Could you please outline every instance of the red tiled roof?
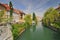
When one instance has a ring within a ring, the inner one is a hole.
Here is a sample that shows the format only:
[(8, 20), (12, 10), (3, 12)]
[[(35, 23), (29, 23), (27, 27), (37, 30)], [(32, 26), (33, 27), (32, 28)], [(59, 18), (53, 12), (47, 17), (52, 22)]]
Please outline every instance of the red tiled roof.
[[(4, 6), (6, 10), (9, 11), (10, 10), (10, 6), (8, 4), (4, 4), (0, 3), (1, 6), (2, 4), (3, 8)], [(14, 12), (18, 14), (26, 14), (20, 10), (14, 9), (13, 10)]]
[(56, 10), (60, 10), (60, 7), (59, 7), (57, 8), (56, 9)]

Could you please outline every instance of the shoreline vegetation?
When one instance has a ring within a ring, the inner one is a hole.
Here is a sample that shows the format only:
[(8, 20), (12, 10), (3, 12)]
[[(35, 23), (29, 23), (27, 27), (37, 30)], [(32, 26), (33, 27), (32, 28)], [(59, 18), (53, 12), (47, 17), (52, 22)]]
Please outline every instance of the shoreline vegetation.
[[(6, 12), (6, 10), (2, 10), (2, 11), (0, 11), (0, 24), (2, 26), (4, 25), (4, 22), (5, 24), (9, 24), (11, 26), (11, 29), (10, 30), (12, 32), (13, 40), (16, 40), (17, 37), (20, 36), (27, 29), (30, 28), (32, 24), (37, 24), (37, 16), (35, 15), (35, 13), (32, 13), (32, 14), (26, 14), (24, 15), (24, 18), (22, 16), (21, 17), (23, 19), (23, 21), (16, 22), (14, 21), (14, 22), (12, 22), (13, 21), (13, 9), (14, 9), (11, 1), (9, 2), (10, 10), (9, 12), (10, 14), (9, 14), (9, 17), (5, 18), (4, 14), (7, 14), (5, 13)], [(21, 20), (21, 19), (18, 19)], [(4, 16), (4, 17), (3, 16)], [(3, 17), (3, 18), (2, 18)], [(9, 26), (8, 26), (9, 27)], [(9, 36), (9, 35), (8, 35)]]
[[(31, 27), (32, 24), (37, 24), (37, 21), (35, 13), (34, 12), (32, 19), (31, 16), (30, 14), (25, 15), (24, 20), (26, 21), (24, 22), (19, 24), (19, 23), (12, 24), (12, 31), (14, 39), (15, 40), (27, 29)], [(34, 17), (36, 19), (33, 20)], [(35, 21), (34, 22), (34, 23), (31, 22)]]
[(60, 32), (57, 30), (60, 30), (52, 26), (47, 26), (42, 23), (43, 26), (52, 30), (56, 32)]
[(60, 11), (59, 13), (60, 10), (56, 9), (55, 9), (52, 7), (50, 8), (46, 11), (42, 20), (43, 27), (44, 26), (45, 26), (51, 29), (52, 30), (57, 31), (55, 32), (60, 32)]
[[(10, 23), (11, 26), (11, 32), (12, 32), (13, 40), (17, 40), (18, 37), (27, 29), (29, 29), (32, 25), (34, 25), (34, 24), (37, 25), (38, 24), (38, 19), (35, 13), (33, 12), (32, 14), (26, 14), (24, 15), (24, 18), (22, 17), (23, 15), (21, 14), (19, 17), (21, 16), (21, 18), (19, 20), (22, 20), (23, 19), (23, 21), (16, 22), (16, 21), (12, 22), (13, 21), (13, 9), (14, 9), (11, 1), (9, 2), (10, 10), (9, 12), (10, 12), (9, 18), (5, 18), (5, 17), (3, 17), (5, 13), (6, 10), (2, 10), (2, 11), (0, 11), (0, 26), (5, 25), (5, 24), (9, 24)], [(60, 32), (60, 10), (57, 9), (54, 9), (53, 7), (50, 8), (45, 12), (44, 17), (42, 18), (42, 25), (48, 28), (50, 28), (52, 30), (56, 31), (56, 32)], [(6, 23), (4, 24), (4, 23)], [(2, 18), (3, 17), (3, 18)]]

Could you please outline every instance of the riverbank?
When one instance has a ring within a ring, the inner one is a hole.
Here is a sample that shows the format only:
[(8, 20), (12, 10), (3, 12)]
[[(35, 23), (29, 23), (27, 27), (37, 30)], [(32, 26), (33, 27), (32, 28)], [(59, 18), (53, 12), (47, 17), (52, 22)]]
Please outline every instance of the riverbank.
[(26, 29), (22, 29), (19, 35), (21, 35), (25, 30)]
[[(50, 29), (43, 26), (42, 26), (41, 22), (39, 23), (37, 23), (39, 24), (35, 26), (37, 27), (32, 27), (31, 25), (31, 28), (25, 30), (17, 39), (18, 40), (60, 40), (60, 34), (59, 36), (60, 32), (59, 34), (56, 32), (52, 30), (50, 30)], [(33, 30), (34, 30), (34, 31), (33, 32)]]
[(24, 24), (12, 24), (12, 32), (14, 39), (15, 40), (20, 36), (18, 35), (20, 35), (25, 31), (25, 27)]
[(17, 38), (16, 39), (16, 40), (20, 37), (19, 36), (21, 36), (26, 29), (22, 29), (20, 32)]
[(0, 40), (13, 40), (13, 36), (11, 30), (10, 31), (10, 26), (6, 24), (1, 24), (0, 27)]
[(43, 21), (42, 24), (43, 26), (48, 28), (56, 32), (59, 32), (59, 29), (55, 27), (51, 26), (48, 26), (44, 25)]

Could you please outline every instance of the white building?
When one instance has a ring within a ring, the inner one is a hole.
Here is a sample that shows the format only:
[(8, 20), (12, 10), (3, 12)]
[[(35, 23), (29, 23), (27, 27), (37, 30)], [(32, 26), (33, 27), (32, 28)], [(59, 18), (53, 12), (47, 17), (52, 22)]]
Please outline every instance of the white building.
[[(13, 38), (12, 33), (10, 28), (11, 26), (10, 27), (8, 23), (6, 26), (4, 25), (1, 26), (0, 24), (0, 40), (13, 40)], [(20, 17), (24, 15), (24, 13), (22, 11), (15, 9), (13, 9), (13, 22), (17, 22), (22, 18)], [(10, 9), (11, 8), (7, 5), (9, 4), (4, 4), (0, 3), (0, 12), (2, 10), (6, 10), (5, 14), (4, 15), (5, 18), (9, 18), (10, 16), (10, 11), (9, 13)], [(6, 23), (5, 22), (5, 24), (6, 24)]]
[[(25, 14), (25, 13), (20, 10), (14, 9), (13, 10), (13, 21), (16, 22), (17, 22), (21, 19), (22, 19)], [(8, 4), (4, 4), (0, 3), (0, 11), (5, 9), (6, 10), (6, 14), (5, 15), (7, 16), (4, 16), (9, 18), (10, 16), (10, 11), (9, 13), (10, 9), (10, 8)]]

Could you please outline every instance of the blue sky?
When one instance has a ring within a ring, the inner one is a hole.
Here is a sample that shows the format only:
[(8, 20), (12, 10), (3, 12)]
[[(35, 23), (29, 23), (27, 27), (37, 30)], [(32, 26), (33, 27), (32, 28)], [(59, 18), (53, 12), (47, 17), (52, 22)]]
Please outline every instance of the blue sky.
[(35, 12), (38, 16), (43, 16), (44, 12), (50, 7), (57, 7), (60, 2), (60, 0), (4, 0), (0, 0), (0, 3), (4, 3), (8, 4), (10, 2), (8, 1), (12, 1), (12, 3), (14, 7), (15, 8), (21, 10), (26, 13), (31, 13)]

